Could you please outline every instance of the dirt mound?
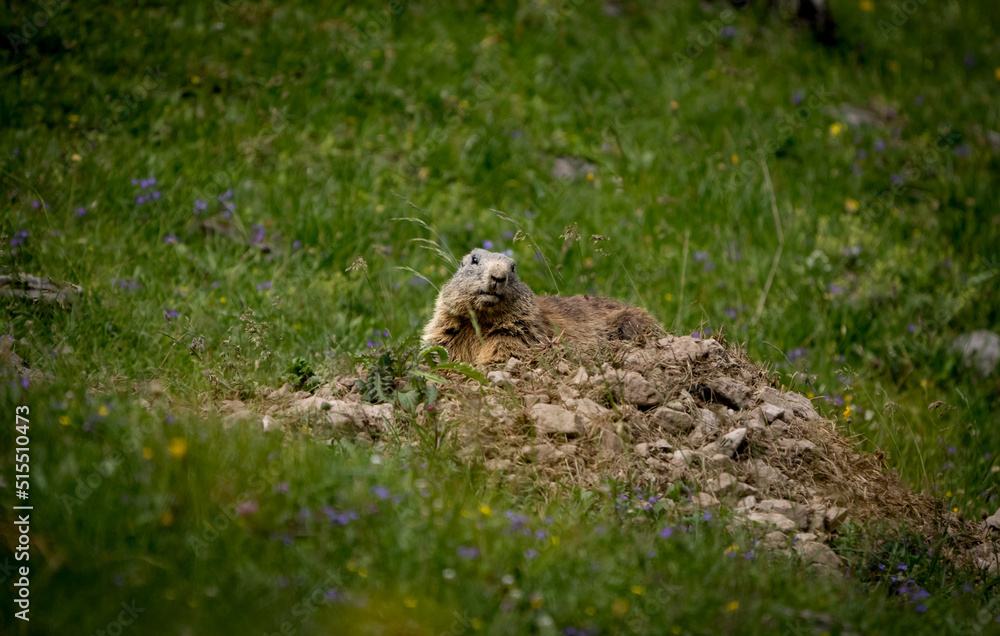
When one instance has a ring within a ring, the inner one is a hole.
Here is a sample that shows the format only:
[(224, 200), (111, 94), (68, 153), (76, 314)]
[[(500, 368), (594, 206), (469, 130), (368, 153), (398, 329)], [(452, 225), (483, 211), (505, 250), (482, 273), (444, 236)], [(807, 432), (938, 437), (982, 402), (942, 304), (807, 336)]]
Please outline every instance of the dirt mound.
[[(416, 418), (404, 417), (389, 404), (362, 404), (356, 377), (340, 377), (314, 392), (293, 392), (288, 385), (265, 395), (259, 405), (266, 426), (305, 421), (315, 435), (326, 437), (357, 436), (378, 444), (400, 438), (419, 443), (407, 424), (411, 422), (426, 431), (445, 423), (456, 433), (462, 456), (471, 462), (479, 461), (514, 487), (526, 483), (601, 488), (610, 477), (660, 493), (675, 493), (662, 501), (681, 508), (732, 507), (737, 522), (757, 529), (767, 547), (795, 550), (813, 563), (836, 567), (840, 560), (825, 544), (846, 520), (902, 522), (929, 537), (943, 537), (948, 551), (959, 561), (997, 572), (998, 556), (990, 542), (988, 527), (961, 520), (936, 500), (910, 492), (882, 463), (880, 456), (858, 452), (846, 434), (820, 415), (806, 396), (776, 389), (769, 374), (738, 350), (728, 349), (713, 339), (668, 336), (655, 341), (611, 344), (600, 350), (573, 352), (554, 346), (530, 360), (513, 359), (488, 371), (487, 387), (454, 373), (431, 409), (418, 409)], [(242, 404), (230, 408), (236, 418), (254, 413)]]

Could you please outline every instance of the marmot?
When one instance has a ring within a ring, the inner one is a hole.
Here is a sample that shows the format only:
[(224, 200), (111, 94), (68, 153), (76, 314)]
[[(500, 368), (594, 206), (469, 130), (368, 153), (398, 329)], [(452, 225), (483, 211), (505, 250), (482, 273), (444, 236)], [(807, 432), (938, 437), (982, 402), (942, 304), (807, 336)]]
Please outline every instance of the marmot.
[[(587, 296), (535, 296), (531, 289), (516, 276), (514, 260), (504, 255), (477, 248), (463, 258), (459, 269), (441, 291), (436, 301), (434, 315), (423, 331), (423, 341), (444, 347), (453, 361), (483, 364), (506, 360), (513, 355), (522, 355), (529, 349), (546, 343), (558, 334), (568, 343), (584, 347), (604, 341), (633, 339), (647, 332), (662, 332), (662, 328), (646, 311), (610, 298)], [(473, 312), (481, 335), (476, 332), (472, 317)]]

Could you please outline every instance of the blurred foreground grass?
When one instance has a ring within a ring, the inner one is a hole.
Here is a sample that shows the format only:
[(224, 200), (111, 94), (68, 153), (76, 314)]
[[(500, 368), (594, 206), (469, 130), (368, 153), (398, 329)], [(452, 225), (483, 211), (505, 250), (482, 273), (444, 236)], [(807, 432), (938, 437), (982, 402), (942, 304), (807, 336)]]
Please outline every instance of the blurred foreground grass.
[[(441, 633), (460, 615), (463, 628), (501, 633), (664, 633), (720, 633), (925, 631), (975, 634), (997, 619), (996, 582), (955, 573), (906, 544), (869, 543), (860, 529), (843, 540), (852, 571), (842, 579), (817, 578), (791, 564), (736, 558), (720, 520), (652, 518), (648, 525), (623, 524), (604, 494), (580, 492), (558, 502), (509, 494), (487, 475), (459, 467), (449, 449), (433, 457), (397, 455), (372, 465), (369, 451), (220, 427), (215, 403), (283, 382), (287, 366), (299, 356), (328, 371), (343, 367), (348, 352), (416, 333), (430, 314), (435, 288), (451, 274), (444, 261), (412, 240), (436, 236), (400, 217), (420, 217), (456, 256), (479, 244), (512, 251), (536, 293), (599, 293), (642, 304), (676, 331), (725, 336), (775, 368), (870, 450), (878, 448), (914, 488), (932, 491), (971, 519), (997, 508), (998, 373), (982, 378), (948, 350), (957, 334), (997, 328), (1000, 48), (997, 6), (988, 2), (924, 4), (892, 29), (894, 4), (834, 3), (843, 43), (828, 49), (762, 9), (725, 13), (726, 4), (622, 5), (619, 17), (591, 5), (531, 3), (314, 6), (307, 3), (67, 3), (29, 38), (32, 5), (3, 3), (3, 34), (15, 33), (2, 54), (0, 166), (4, 187), (0, 268), (81, 283), (85, 294), (67, 310), (3, 301), (0, 316), (18, 354), (47, 377), (4, 387), (0, 404), (32, 407), (32, 496), (36, 511), (33, 595), (42, 631), (91, 633), (110, 624), (132, 598), (144, 609), (129, 631), (169, 633), (308, 632)], [(902, 563), (932, 597), (917, 604), (876, 566)], [(13, 457), (0, 457), (8, 490)], [(552, 176), (557, 162), (571, 178)]]

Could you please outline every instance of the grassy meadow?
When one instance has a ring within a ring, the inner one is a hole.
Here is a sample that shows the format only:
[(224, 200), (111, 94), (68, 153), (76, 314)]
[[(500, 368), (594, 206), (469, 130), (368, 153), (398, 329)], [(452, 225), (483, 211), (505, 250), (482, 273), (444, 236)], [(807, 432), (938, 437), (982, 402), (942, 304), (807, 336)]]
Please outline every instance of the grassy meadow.
[[(447, 259), (479, 246), (510, 252), (535, 293), (608, 295), (644, 306), (671, 331), (725, 338), (772, 368), (783, 385), (805, 394), (865, 451), (880, 452), (908, 484), (974, 521), (1000, 508), (1000, 371), (983, 377), (951, 349), (959, 334), (1000, 328), (1000, 37), (1000, 7), (992, 2), (830, 1), (841, 39), (830, 47), (760, 3), (740, 12), (723, 2), (404, 2), (179, 2), (0, 2), (0, 274), (21, 272), (81, 285), (82, 295), (63, 305), (0, 297), (0, 364), (19, 356), (32, 371), (2, 378), (0, 446), (2, 632), (13, 634), (786, 634), (999, 633), (998, 577), (953, 569), (925, 539), (898, 528), (848, 527), (835, 545), (846, 571), (822, 577), (795, 561), (756, 555), (749, 538), (726, 529), (726, 514), (674, 518), (628, 484), (609, 480), (607, 491), (512, 489), (447, 445), (434, 452), (407, 445), (319, 444), (309, 435), (222, 424), (222, 403), (282, 385), (306, 365), (327, 380), (352, 368), (352, 356), (410, 342), (430, 316), (436, 291), (453, 271)], [(15, 423), (16, 406), (30, 409), (31, 623), (15, 619)]]

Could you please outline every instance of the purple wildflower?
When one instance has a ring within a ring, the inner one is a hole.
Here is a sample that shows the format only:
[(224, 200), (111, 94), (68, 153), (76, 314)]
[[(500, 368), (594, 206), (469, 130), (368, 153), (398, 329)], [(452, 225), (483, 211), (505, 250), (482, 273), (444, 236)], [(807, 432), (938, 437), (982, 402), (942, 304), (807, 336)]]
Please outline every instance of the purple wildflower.
[(390, 494), (387, 488), (380, 485), (376, 485), (371, 488), (371, 492), (377, 497), (382, 500), (384, 500), (388, 498)]
[(966, 144), (962, 144), (955, 147), (953, 151), (955, 155), (961, 158), (968, 157), (971, 153), (970, 147)]
[(194, 214), (198, 214), (202, 211), (206, 210), (208, 206), (207, 203), (200, 199), (196, 199), (194, 203)]
[(529, 560), (537, 558), (538, 554), (537, 550), (533, 549), (529, 549), (524, 553), (524, 557)]
[(793, 106), (799, 106), (804, 98), (805, 92), (801, 90), (793, 92), (791, 98), (791, 102)]
[(294, 250), (298, 250), (302, 247), (302, 242), (298, 240), (297, 240), (292, 243), (292, 249)]
[(483, 243), (483, 249), (491, 250), (494, 246), (493, 242), (489, 240), (484, 240)]
[(459, 557), (463, 559), (476, 559), (479, 555), (479, 551), (477, 547), (473, 546), (459, 546), (456, 551)]
[(695, 251), (694, 255), (694, 259), (696, 262), (707, 261), (709, 258), (709, 254), (704, 251)]
[(175, 244), (179, 243), (178, 237), (174, 234), (168, 234), (163, 238), (164, 243)]
[(168, 322), (178, 317), (179, 313), (178, 309), (169, 309), (164, 311), (164, 317)]
[(662, 538), (669, 538), (673, 534), (674, 530), (672, 527), (665, 527), (660, 531), (659, 536)]
[(223, 203), (233, 197), (233, 193), (232, 189), (226, 189), (228, 190), (218, 196), (218, 200)]
[(880, 139), (875, 141), (874, 146), (875, 151), (879, 152), (883, 152), (885, 150), (886, 146), (885, 142)]
[(905, 181), (905, 177), (901, 174), (890, 174), (890, 182), (894, 185), (902, 185)]
[(720, 32), (721, 37), (726, 38), (733, 38), (737, 33), (737, 28), (732, 25), (728, 25), (723, 28)]
[(76, 208), (76, 213), (78, 217), (83, 217), (86, 213), (86, 209), (84, 206), (80, 206)]
[(708, 521), (712, 519), (711, 511), (707, 510), (706, 510), (703, 515), (703, 519), (704, 521)]

